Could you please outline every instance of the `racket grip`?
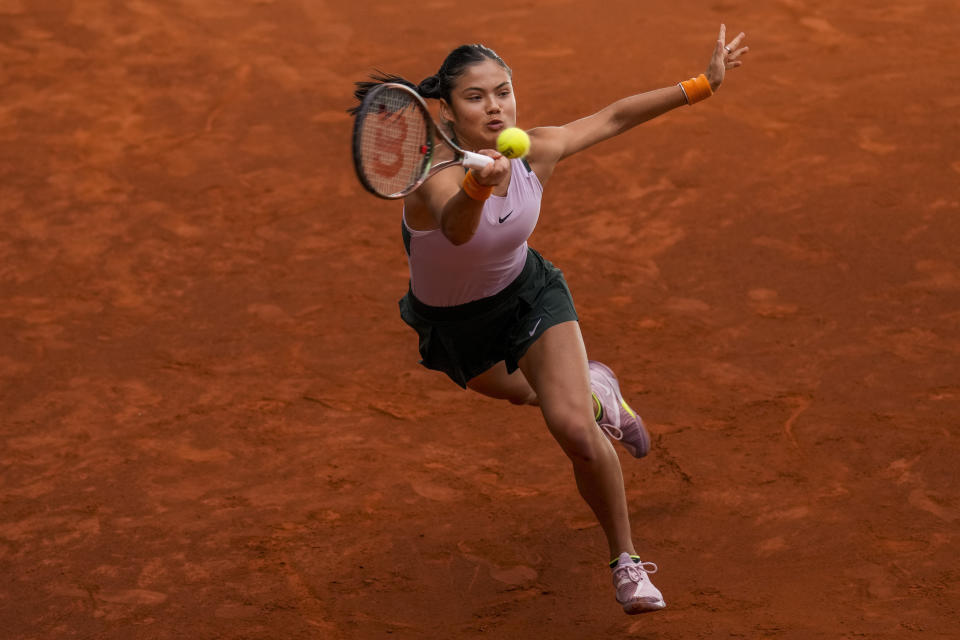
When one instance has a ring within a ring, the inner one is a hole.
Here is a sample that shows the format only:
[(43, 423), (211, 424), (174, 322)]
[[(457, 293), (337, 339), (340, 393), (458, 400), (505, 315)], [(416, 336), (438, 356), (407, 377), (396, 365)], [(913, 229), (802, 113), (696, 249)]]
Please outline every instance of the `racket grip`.
[(462, 162), (463, 166), (472, 169), (481, 169), (493, 163), (494, 161), (492, 157), (468, 151), (464, 151), (464, 156)]

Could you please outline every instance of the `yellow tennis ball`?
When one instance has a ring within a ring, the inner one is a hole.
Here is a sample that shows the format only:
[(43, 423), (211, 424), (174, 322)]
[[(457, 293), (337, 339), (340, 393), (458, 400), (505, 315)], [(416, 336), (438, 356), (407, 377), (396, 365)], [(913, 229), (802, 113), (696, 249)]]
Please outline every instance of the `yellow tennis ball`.
[(530, 139), (527, 133), (522, 129), (515, 127), (504, 129), (498, 136), (497, 141), (497, 150), (508, 158), (523, 158), (528, 152), (530, 148)]

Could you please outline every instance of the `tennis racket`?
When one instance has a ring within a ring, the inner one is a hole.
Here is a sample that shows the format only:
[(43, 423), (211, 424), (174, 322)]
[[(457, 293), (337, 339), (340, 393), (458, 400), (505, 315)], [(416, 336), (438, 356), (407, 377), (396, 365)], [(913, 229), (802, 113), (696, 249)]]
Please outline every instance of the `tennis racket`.
[[(436, 173), (453, 165), (479, 169), (492, 163), (494, 158), (461, 149), (435, 124), (423, 99), (413, 90), (403, 84), (385, 83), (372, 88), (366, 95), (355, 117), (353, 136), (353, 154), (356, 173), (362, 185), (371, 193), (381, 198), (398, 199), (410, 194)], [(448, 145), (454, 152), (454, 159), (433, 164), (432, 160), (437, 140)]]

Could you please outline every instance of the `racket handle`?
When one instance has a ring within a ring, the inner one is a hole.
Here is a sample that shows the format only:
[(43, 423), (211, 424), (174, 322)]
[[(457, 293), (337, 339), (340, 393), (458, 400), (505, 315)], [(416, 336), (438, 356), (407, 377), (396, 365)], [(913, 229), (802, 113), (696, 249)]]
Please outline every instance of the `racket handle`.
[(494, 161), (492, 157), (468, 151), (464, 151), (464, 156), (462, 162), (463, 166), (472, 169), (481, 169), (493, 163)]

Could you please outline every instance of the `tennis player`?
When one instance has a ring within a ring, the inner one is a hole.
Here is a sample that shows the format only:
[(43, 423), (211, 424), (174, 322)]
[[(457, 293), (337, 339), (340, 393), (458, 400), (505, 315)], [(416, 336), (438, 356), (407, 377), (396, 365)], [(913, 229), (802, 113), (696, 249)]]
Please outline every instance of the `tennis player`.
[(439, 100), (439, 114), (452, 139), (462, 147), (494, 158), (493, 164), (466, 172), (457, 165), (440, 172), (403, 200), (402, 235), (410, 267), (410, 288), (399, 304), (402, 319), (417, 332), (422, 365), (443, 372), (460, 386), (491, 397), (539, 407), (549, 430), (572, 462), (577, 487), (601, 525), (608, 542), (617, 600), (629, 615), (665, 608), (664, 598), (648, 577), (657, 565), (640, 560), (633, 543), (621, 467), (607, 435), (639, 459), (650, 450), (650, 437), (640, 417), (625, 401), (613, 370), (601, 363), (588, 360), (571, 294), (560, 270), (526, 244), (539, 218), (542, 193), (559, 161), (676, 108), (708, 99), (722, 84), (726, 70), (740, 66), (749, 47), (741, 47), (743, 32), (727, 44), (723, 25), (705, 73), (684, 82), (621, 99), (593, 114), (562, 126), (529, 129), (532, 146), (526, 158), (509, 160), (495, 150), (499, 132), (518, 123), (511, 68), (492, 50), (480, 44), (459, 46), (446, 57), (438, 72), (416, 85), (398, 76), (381, 75), (357, 84), (356, 97), (360, 100), (379, 82), (400, 82), (415, 89), (422, 97)]

